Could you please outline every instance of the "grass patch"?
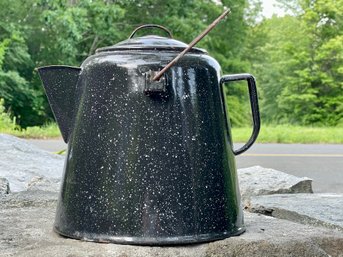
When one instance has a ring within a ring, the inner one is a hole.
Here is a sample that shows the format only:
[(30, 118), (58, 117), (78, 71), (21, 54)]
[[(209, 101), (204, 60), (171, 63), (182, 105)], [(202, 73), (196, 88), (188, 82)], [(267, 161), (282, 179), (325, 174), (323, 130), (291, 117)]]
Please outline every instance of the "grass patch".
[(0, 98), (0, 133), (8, 134), (24, 138), (35, 138), (39, 139), (52, 138), (60, 137), (61, 135), (60, 131), (56, 123), (50, 123), (43, 126), (37, 126), (29, 127), (25, 129), (20, 128), (20, 126), (16, 124), (16, 117), (11, 117), (10, 113), (6, 112), (4, 105), (4, 99)]
[[(261, 130), (257, 140), (258, 143), (322, 143), (343, 144), (343, 127), (308, 127), (284, 125), (279, 125), (273, 126), (271, 125), (261, 126)], [(30, 138), (43, 139), (61, 137), (60, 131), (56, 123), (51, 123), (40, 127), (37, 126), (24, 129), (12, 126), (0, 126), (0, 133), (4, 133), (23, 138)], [(252, 128), (242, 127), (244, 128), (232, 128), (232, 133), (233, 141), (243, 143), (247, 141), (251, 134)]]
[[(322, 143), (343, 144), (343, 127), (304, 127), (300, 126), (280, 125), (272, 126), (271, 124), (266, 126), (262, 126), (260, 133), (256, 142), (263, 143)], [(253, 128), (233, 128), (232, 131), (233, 142), (246, 142), (250, 136)]]
[(30, 138), (43, 139), (61, 137), (61, 134), (59, 129), (56, 123), (51, 123), (38, 127), (40, 126), (28, 127), (26, 129), (22, 129), (17, 127), (1, 127), (0, 125), (0, 133), (3, 133), (12, 135), (23, 138)]

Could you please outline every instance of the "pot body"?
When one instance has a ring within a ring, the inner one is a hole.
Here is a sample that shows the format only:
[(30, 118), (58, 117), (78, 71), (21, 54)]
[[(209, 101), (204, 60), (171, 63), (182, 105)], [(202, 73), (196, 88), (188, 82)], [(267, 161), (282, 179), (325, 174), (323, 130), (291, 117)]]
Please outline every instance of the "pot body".
[(56, 214), (55, 231), (69, 237), (92, 241), (156, 245), (193, 243), (216, 240), (239, 234), (244, 231), (242, 210), (231, 138), (223, 102), (223, 94), (220, 84), (220, 67), (214, 59), (205, 54), (196, 54), (188, 53), (165, 74), (163, 92), (147, 93), (150, 81), (147, 74), (152, 71), (159, 71), (177, 54), (173, 51), (162, 54), (152, 51), (136, 51), (134, 55), (129, 51), (109, 53), (99, 53), (88, 58), (82, 65), (82, 71), (76, 87), (74, 126), (69, 141), (63, 181)]

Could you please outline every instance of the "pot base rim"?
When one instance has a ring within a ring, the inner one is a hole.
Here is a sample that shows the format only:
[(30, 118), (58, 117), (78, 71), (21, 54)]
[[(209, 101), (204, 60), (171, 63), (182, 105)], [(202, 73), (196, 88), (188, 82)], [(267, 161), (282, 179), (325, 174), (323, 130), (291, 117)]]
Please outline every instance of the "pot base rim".
[(158, 246), (167, 245), (176, 245), (197, 244), (215, 241), (225, 239), (234, 236), (238, 236), (245, 232), (246, 228), (243, 226), (238, 228), (232, 232), (227, 232), (202, 234), (191, 236), (185, 236), (163, 237), (148, 237), (140, 236), (142, 237), (120, 236), (112, 236), (105, 234), (97, 234), (93, 233), (77, 232), (70, 234), (65, 233), (61, 231), (54, 225), (53, 231), (63, 237), (70, 238), (83, 241), (99, 243), (109, 243), (131, 245), (145, 245), (149, 246), (160, 245)]

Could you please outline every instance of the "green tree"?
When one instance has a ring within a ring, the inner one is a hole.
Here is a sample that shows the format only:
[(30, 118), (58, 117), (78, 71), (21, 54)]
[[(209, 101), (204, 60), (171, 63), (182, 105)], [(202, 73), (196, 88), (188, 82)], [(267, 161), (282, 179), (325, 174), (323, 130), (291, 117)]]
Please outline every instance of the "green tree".
[(13, 32), (5, 31), (8, 33), (3, 33), (3, 38), (1, 38), (0, 47), (0, 97), (5, 99), (6, 108), (11, 114), (16, 114), (18, 122), (22, 123), (22, 125), (32, 125), (39, 121), (39, 111), (41, 108), (37, 106), (35, 100), (36, 94), (34, 90), (30, 88), (29, 81), (32, 76), (34, 66), (23, 38), (18, 32), (14, 31)]
[[(247, 6), (247, 0), (198, 1), (194, 0), (187, 1), (175, 0), (168, 1), (156, 0), (132, 1), (122, 0), (44, 0), (8, 1), (0, 0), (0, 97), (5, 99), (6, 110), (18, 118), (17, 120), (22, 127), (41, 124), (53, 117), (46, 100), (41, 83), (33, 68), (46, 65), (57, 64), (75, 65), (79, 66), (86, 57), (94, 53), (97, 48), (114, 44), (127, 38), (135, 27), (148, 23), (155, 23), (163, 25), (173, 31), (175, 38), (185, 42), (189, 42), (217, 17), (221, 14), (226, 6), (230, 7), (232, 12), (226, 21), (219, 24), (217, 28), (201, 41), (198, 46), (207, 49), (211, 55), (215, 57), (222, 66), (224, 73), (244, 72), (249, 65), (247, 61), (242, 61), (246, 36), (250, 14), (245, 12)], [(249, 120), (241, 117), (241, 110), (244, 106), (241, 95), (246, 93), (245, 85), (243, 88), (227, 86), (229, 108), (233, 123), (244, 123)], [(137, 36), (151, 33), (161, 33), (154, 31), (143, 31)]]
[(112, 22), (123, 18), (123, 11), (118, 5), (103, 1), (65, 1), (29, 0), (21, 4), (17, 1), (0, 1), (0, 37), (0, 97), (4, 98), (6, 108), (12, 115), (17, 117), (17, 122), (23, 127), (42, 124), (52, 117), (41, 83), (36, 72), (35, 67), (52, 64), (79, 65), (85, 57), (97, 47), (99, 41), (106, 38), (118, 39), (119, 29), (113, 29)]
[(264, 21), (253, 28), (260, 35), (264, 34), (266, 39), (257, 46), (258, 51), (252, 54), (252, 60), (256, 60), (254, 66), (257, 70), (259, 80), (263, 94), (262, 107), (262, 112), (264, 119), (270, 122), (299, 124), (306, 125), (312, 124), (321, 125), (336, 125), (342, 122), (343, 96), (342, 92), (343, 86), (342, 78), (343, 56), (342, 26), (343, 20), (343, 1), (330, 1), (326, 0), (308, 1), (297, 0), (299, 1), (279, 1), (295, 10), (293, 16), (279, 17), (273, 17)]

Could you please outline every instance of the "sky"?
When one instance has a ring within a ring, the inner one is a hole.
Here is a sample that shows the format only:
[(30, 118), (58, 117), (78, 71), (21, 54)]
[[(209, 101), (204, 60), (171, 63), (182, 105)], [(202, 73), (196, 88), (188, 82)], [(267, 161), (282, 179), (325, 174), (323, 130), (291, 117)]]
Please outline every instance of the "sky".
[(277, 14), (279, 16), (283, 16), (285, 12), (282, 9), (275, 6), (274, 6), (277, 2), (274, 0), (262, 0), (263, 11), (263, 15), (268, 18), (270, 18), (273, 14)]

